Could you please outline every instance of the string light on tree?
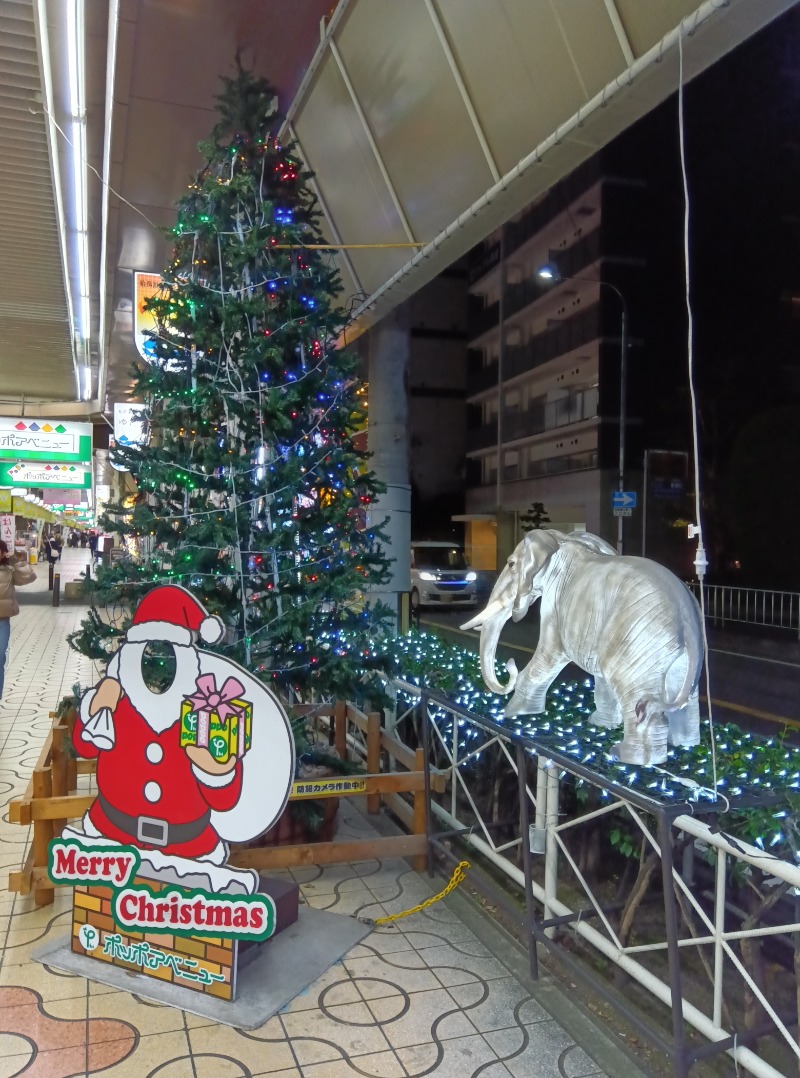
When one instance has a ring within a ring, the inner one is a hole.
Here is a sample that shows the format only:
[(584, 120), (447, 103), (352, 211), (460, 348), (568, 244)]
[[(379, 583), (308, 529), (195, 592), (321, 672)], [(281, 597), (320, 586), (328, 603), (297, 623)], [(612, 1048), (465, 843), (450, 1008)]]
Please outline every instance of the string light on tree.
[[(364, 652), (380, 634), (383, 611), (364, 606), (362, 594), (388, 580), (380, 527), (356, 528), (352, 521), (365, 496), (372, 501), (381, 490), (352, 434), (365, 421), (354, 359), (333, 347), (346, 316), (334, 306), (340, 287), (337, 271), (323, 250), (297, 250), (303, 244), (320, 244), (319, 213), (307, 174), (289, 145), (281, 145), (275, 136), (281, 121), (268, 83), (239, 67), (234, 78), (223, 79), (218, 122), (201, 149), (206, 162), (179, 204), (164, 289), (147, 304), (158, 326), (150, 341), (153, 362), (139, 368), (132, 396), (147, 406), (151, 436), (147, 446), (118, 448), (118, 458), (137, 480), (139, 493), (133, 510), (112, 505), (103, 526), (138, 544), (148, 557), (101, 569), (93, 598), (120, 616), (110, 620), (92, 613), (72, 641), (84, 653), (100, 659), (112, 651), (128, 612), (154, 583), (165, 579), (183, 582), (227, 625), (226, 648), (233, 657), (274, 684), (301, 693), (348, 693), (364, 674)], [(309, 642), (345, 636), (349, 647), (307, 650)]]

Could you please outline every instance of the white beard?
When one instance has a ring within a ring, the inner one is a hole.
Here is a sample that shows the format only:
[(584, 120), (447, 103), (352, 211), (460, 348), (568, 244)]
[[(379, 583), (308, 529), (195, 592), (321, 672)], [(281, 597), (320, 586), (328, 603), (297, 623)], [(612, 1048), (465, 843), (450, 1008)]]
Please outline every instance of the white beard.
[(142, 675), (142, 658), (148, 642), (125, 642), (118, 651), (115, 672), (109, 665), (109, 674), (117, 677), (133, 708), (157, 734), (161, 734), (180, 720), (181, 705), (185, 697), (196, 689), (196, 680), (200, 672), (200, 658), (197, 649), (191, 645), (173, 645), (176, 664), (175, 678), (169, 688), (161, 693), (151, 691), (147, 686)]

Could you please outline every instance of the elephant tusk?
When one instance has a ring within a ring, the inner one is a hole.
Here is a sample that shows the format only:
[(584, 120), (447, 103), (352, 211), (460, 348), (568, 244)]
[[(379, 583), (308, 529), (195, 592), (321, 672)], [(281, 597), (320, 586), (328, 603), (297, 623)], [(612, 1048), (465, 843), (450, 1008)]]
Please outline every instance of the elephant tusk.
[(482, 627), (485, 622), (505, 611), (505, 605), (499, 600), (493, 600), (478, 614), (473, 618), (459, 627), (463, 630)]
[(514, 659), (510, 658), (505, 664), (505, 668), (509, 676), (509, 681), (505, 690), (508, 692), (512, 691), (515, 687), (518, 676), (518, 670), (517, 665)]

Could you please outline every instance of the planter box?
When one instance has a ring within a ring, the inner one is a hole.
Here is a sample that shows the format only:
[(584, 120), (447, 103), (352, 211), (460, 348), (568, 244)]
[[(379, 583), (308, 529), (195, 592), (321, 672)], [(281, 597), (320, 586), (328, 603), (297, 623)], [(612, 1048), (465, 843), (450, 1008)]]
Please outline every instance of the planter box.
[(286, 808), (274, 826), (265, 834), (247, 845), (251, 847), (268, 847), (290, 845), (303, 845), (316, 842), (331, 842), (336, 833), (339, 798), (325, 798), (321, 803), (323, 810), (323, 820), (320, 828), (313, 832), (309, 830), (304, 821), (296, 819), (291, 815), (291, 802)]

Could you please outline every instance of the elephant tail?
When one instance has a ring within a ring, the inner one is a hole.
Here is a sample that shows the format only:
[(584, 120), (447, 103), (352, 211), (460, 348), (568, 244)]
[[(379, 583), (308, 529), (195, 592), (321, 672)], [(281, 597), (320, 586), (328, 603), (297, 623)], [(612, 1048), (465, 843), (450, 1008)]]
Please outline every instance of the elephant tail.
[[(693, 596), (687, 595), (692, 603), (687, 603), (683, 610), (683, 645), (678, 653), (664, 674), (664, 689), (662, 698), (644, 697), (636, 703), (637, 726), (647, 726), (654, 715), (681, 709), (686, 706), (698, 685), (704, 657), (703, 635), (700, 610)], [(680, 677), (677, 689), (673, 686)]]
[[(673, 701), (667, 705), (669, 710), (676, 710), (685, 706), (696, 689), (699, 681), (705, 654), (702, 615), (698, 602), (687, 589), (685, 597), (687, 601), (682, 605), (683, 623), (683, 637), (684, 645), (681, 653), (674, 663), (673, 667), (679, 663), (685, 663), (681, 685)], [(670, 684), (669, 670), (665, 679), (665, 689)]]

